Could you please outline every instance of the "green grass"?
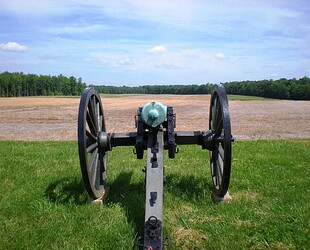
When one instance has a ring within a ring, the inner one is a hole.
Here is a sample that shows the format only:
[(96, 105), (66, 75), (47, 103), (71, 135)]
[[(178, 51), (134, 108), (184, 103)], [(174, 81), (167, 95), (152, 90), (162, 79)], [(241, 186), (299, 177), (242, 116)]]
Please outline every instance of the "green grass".
[(145, 94), (102, 94), (101, 92), (100, 97), (103, 98), (120, 98), (131, 97), (140, 96), (147, 95)]
[[(228, 95), (229, 102), (230, 101), (255, 101), (272, 100), (276, 100), (274, 99), (266, 98), (262, 97), (254, 96), (236, 95)], [(121, 98), (126, 97), (143, 96), (143, 95), (147, 96), (147, 94), (101, 94), (99, 95), (103, 98)]]
[(228, 100), (231, 101), (255, 101), (272, 100), (276, 100), (274, 99), (266, 98), (257, 96), (253, 96), (237, 95), (228, 95)]
[[(309, 218), (310, 214), (309, 190), (310, 184), (310, 139), (301, 140), (242, 141), (234, 143), (233, 152), (233, 165), (229, 192), (233, 198), (233, 202), (216, 204), (212, 202), (210, 189), (211, 181), (208, 165), (208, 152), (202, 150), (197, 146), (182, 146), (175, 160), (165, 158), (165, 174), (169, 183), (165, 186), (164, 221), (164, 233), (170, 240), (169, 249), (308, 249), (310, 242), (309, 232), (310, 228)], [(141, 170), (145, 164), (144, 160), (135, 160), (131, 147), (117, 148), (109, 154), (109, 165), (108, 180), (110, 188), (107, 200), (103, 205), (93, 204), (89, 202), (81, 180), (76, 142), (22, 142), (0, 141), (0, 249), (131, 249), (136, 233), (142, 233), (144, 214), (144, 175)]]

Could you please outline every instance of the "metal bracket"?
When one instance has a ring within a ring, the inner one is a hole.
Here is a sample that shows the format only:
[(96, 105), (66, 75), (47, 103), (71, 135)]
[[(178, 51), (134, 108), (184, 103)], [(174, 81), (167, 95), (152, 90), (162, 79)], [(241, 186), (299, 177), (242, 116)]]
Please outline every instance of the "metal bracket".
[(167, 107), (167, 138), (168, 154), (169, 158), (175, 158), (176, 149), (175, 134), (174, 129), (176, 125), (175, 115), (173, 112), (173, 107), (169, 107), (171, 106)]
[(149, 201), (150, 201), (150, 205), (153, 207), (156, 202), (157, 198), (157, 192), (152, 192), (150, 193), (150, 197), (151, 197)]
[(202, 149), (206, 149), (212, 151), (213, 151), (215, 147), (214, 138), (213, 140), (214, 136), (214, 130), (208, 130), (210, 131), (202, 132)]
[(144, 249), (162, 249), (163, 245), (162, 232), (162, 221), (158, 220), (155, 216), (152, 216), (148, 218), (148, 219), (145, 223), (145, 228), (144, 245)]
[(141, 117), (142, 107), (138, 108), (137, 113), (135, 117), (135, 122), (137, 130), (136, 142), (135, 147), (135, 152), (137, 156), (137, 159), (143, 159), (144, 147), (144, 133), (142, 115)]

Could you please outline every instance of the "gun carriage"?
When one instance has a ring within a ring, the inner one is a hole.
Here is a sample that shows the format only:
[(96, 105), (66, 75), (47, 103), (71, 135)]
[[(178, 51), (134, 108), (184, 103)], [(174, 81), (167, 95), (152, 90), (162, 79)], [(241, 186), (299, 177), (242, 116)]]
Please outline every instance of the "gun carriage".
[(86, 88), (81, 97), (78, 116), (78, 147), (82, 176), (86, 190), (92, 199), (97, 199), (104, 196), (107, 185), (107, 153), (117, 146), (133, 146), (137, 159), (143, 159), (146, 150), (145, 189), (145, 211), (144, 232), (140, 247), (144, 249), (162, 249), (164, 245), (163, 228), (164, 158), (164, 150), (168, 150), (168, 158), (175, 158), (179, 145), (193, 144), (201, 146), (203, 150), (209, 150), (213, 194), (220, 197), (224, 197), (228, 190), (231, 170), (231, 146), (232, 140), (230, 118), (227, 96), (223, 85), (215, 85), (211, 98), (209, 117), (209, 130), (203, 131), (175, 131), (176, 125), (176, 117), (171, 106), (167, 107), (158, 102), (150, 102), (138, 108), (135, 118), (136, 131), (132, 132), (116, 133), (109, 133), (106, 129), (103, 106), (99, 94), (92, 88)]

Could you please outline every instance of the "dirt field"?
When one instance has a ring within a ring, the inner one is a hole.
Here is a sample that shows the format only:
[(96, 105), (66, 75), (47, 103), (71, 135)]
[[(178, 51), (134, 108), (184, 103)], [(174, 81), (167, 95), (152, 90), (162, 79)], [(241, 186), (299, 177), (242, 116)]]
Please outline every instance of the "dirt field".
[[(77, 136), (77, 118), (79, 98), (48, 98), (50, 97), (41, 98), (37, 97), (33, 98), (0, 98), (0, 140), (76, 140)], [(274, 139), (283, 138), (310, 138), (310, 101), (272, 101), (233, 101), (229, 102), (232, 126), (232, 132), (236, 140), (270, 138)], [(102, 98), (108, 132), (120, 132), (135, 131), (134, 122), (134, 117), (137, 107), (142, 106), (149, 101), (160, 101), (164, 104), (173, 106), (177, 119), (177, 125), (176, 130), (208, 130), (210, 96), (206, 95), (185, 96), (173, 95), (127, 95), (110, 98)]]

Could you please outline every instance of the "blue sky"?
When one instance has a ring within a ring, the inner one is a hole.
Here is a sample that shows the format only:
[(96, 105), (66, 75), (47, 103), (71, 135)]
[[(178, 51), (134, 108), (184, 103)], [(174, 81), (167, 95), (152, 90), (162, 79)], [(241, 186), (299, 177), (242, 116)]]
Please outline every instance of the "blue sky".
[(90, 0), (1, 0), (0, 5), (0, 71), (32, 73), (46, 75), (62, 75), (80, 77), (88, 84), (126, 85), (131, 86), (147, 84), (190, 84), (217, 83), (231, 81), (289, 78), (298, 78), (310, 75), (310, 1), (306, 0), (221, 0), (217, 1), (199, 0), (122, 0), (118, 1)]

